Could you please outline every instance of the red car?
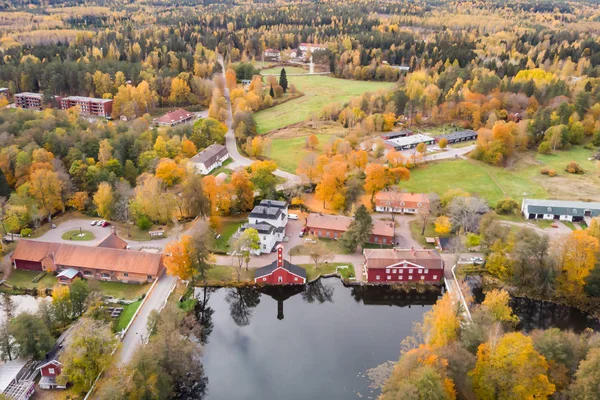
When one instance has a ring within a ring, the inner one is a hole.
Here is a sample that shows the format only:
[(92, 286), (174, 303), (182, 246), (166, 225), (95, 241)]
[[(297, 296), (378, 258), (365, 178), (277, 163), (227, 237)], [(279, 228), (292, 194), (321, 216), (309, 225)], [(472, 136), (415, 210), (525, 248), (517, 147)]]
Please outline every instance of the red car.
[(100, 225), (103, 227), (106, 227), (110, 225), (110, 223), (106, 221), (102, 221), (104, 222)]

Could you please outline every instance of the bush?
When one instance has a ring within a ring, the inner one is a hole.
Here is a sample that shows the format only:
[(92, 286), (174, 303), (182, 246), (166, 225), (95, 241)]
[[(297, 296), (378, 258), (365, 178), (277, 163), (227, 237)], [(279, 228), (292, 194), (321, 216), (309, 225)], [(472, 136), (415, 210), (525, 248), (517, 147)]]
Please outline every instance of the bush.
[(142, 230), (149, 230), (150, 228), (153, 224), (149, 217), (145, 215), (140, 215), (136, 220), (136, 225)]
[(511, 214), (520, 207), (519, 206), (518, 204), (514, 199), (510, 198), (506, 198), (498, 201), (496, 207), (496, 212), (499, 214)]
[(29, 237), (31, 235), (32, 231), (32, 229), (30, 228), (23, 228), (20, 233), (21, 237)]
[(582, 174), (585, 172), (584, 171), (579, 165), (579, 164), (573, 161), (569, 163), (566, 168), (566, 172), (573, 174)]
[(588, 144), (584, 145), (584, 148), (590, 150), (592, 150), (594, 146), (592, 143), (586, 143)]
[(35, 276), (32, 280), (33, 283), (36, 283), (40, 281), (47, 273), (45, 272), (40, 272), (39, 274)]
[(541, 174), (543, 175), (547, 175), (551, 177), (553, 177), (557, 175), (556, 171), (553, 169), (546, 168), (542, 168), (540, 171)]
[(595, 146), (600, 146), (600, 130), (594, 133), (591, 143)]
[(540, 144), (538, 147), (538, 152), (542, 154), (551, 154), (552, 150), (551, 145), (547, 142), (545, 141), (541, 143)]

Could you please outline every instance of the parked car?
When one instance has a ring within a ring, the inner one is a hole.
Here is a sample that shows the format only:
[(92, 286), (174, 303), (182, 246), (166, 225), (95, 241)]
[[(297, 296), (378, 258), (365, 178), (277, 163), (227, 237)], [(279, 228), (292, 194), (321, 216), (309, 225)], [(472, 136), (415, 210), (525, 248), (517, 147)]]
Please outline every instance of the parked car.
[(288, 215), (288, 219), (293, 220), (298, 220), (298, 215), (296, 214), (291, 213)]
[(105, 221), (104, 220), (100, 220), (99, 222), (98, 220), (97, 226), (102, 226), (102, 225)]
[(474, 264), (482, 264), (484, 260), (482, 259), (484, 258), (478, 257), (472, 257), (471, 260)]
[(106, 227), (110, 225), (111, 224), (107, 221), (102, 221), (102, 222), (101, 226), (104, 227)]
[(97, 220), (93, 220), (90, 224), (91, 226), (95, 226), (97, 225), (99, 221)]
[(311, 238), (306, 238), (305, 241), (305, 243), (309, 243), (312, 244), (316, 243), (316, 240), (315, 240)]

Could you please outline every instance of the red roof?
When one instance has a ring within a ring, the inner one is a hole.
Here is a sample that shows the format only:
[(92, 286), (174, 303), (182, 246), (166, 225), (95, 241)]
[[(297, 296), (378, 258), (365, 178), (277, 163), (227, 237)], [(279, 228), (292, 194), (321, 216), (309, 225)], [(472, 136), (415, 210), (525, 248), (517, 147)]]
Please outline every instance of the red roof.
[(408, 268), (421, 267), (431, 269), (443, 269), (444, 264), (442, 258), (435, 250), (421, 249), (364, 249), (365, 265), (366, 269), (383, 269), (389, 267), (404, 267), (405, 262)]
[(419, 193), (413, 193), (389, 191), (380, 191), (375, 196), (375, 202), (376, 206), (387, 207), (401, 208), (401, 207), (417, 209), (423, 207), (427, 209), (429, 208), (429, 199), (427, 194)]
[(174, 124), (183, 121), (192, 117), (192, 113), (186, 111), (182, 109), (179, 109), (168, 113), (157, 119), (158, 123), (169, 124)]

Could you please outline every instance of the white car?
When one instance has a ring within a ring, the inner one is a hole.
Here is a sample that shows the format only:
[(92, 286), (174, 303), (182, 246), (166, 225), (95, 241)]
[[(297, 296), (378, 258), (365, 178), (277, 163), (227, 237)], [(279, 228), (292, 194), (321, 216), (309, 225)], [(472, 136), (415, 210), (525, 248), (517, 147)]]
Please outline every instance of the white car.
[(97, 221), (97, 226), (98, 226), (102, 227), (105, 222), (106, 221), (102, 220), (98, 222)]
[(97, 225), (99, 221), (97, 220), (93, 220), (90, 224), (91, 226), (95, 226)]
[(298, 216), (299, 215), (295, 214), (292, 213), (288, 215), (288, 219), (293, 220), (298, 220)]
[(482, 259), (484, 258), (478, 257), (472, 257), (471, 260), (473, 263), (474, 264), (482, 264), (484, 260)]

